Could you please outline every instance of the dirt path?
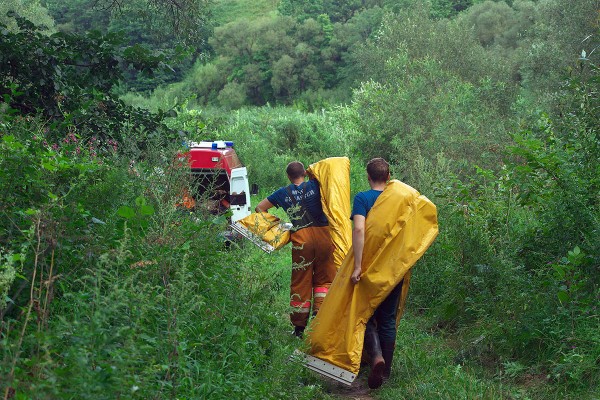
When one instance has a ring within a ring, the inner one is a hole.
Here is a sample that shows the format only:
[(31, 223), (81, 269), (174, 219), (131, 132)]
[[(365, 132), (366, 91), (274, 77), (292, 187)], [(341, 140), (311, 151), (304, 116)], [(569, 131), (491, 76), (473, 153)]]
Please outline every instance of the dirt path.
[(371, 395), (372, 390), (368, 388), (367, 379), (367, 375), (360, 372), (359, 374), (351, 386), (346, 385), (328, 378), (323, 377), (324, 382), (324, 388), (327, 393), (339, 399), (360, 400), (375, 400)]

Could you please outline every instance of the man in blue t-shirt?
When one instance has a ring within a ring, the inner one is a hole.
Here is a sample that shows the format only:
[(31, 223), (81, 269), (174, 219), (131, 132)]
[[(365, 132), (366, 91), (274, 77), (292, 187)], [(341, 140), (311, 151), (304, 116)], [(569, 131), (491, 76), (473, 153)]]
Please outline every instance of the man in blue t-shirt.
[[(371, 371), (368, 380), (369, 387), (373, 389), (378, 387), (390, 376), (396, 337), (396, 315), (403, 282), (400, 282), (379, 306), (367, 323), (364, 341), (364, 348), (370, 360)], [(368, 214), (379, 196), (383, 191), (390, 176), (388, 163), (383, 158), (374, 158), (367, 165), (367, 177), (371, 189), (357, 194), (354, 199), (353, 208), (351, 218), (354, 223), (352, 238), (354, 261), (354, 268), (351, 279), (354, 284), (360, 282), (361, 269), (365, 239), (365, 225)]]
[(307, 324), (312, 304), (313, 315), (316, 314), (326, 295), (337, 271), (333, 256), (334, 247), (329, 230), (328, 221), (322, 209), (319, 183), (315, 179), (305, 180), (307, 174), (302, 163), (296, 161), (288, 164), (286, 172), (291, 184), (285, 187), (280, 188), (259, 203), (256, 208), (256, 212), (266, 211), (273, 207), (281, 207), (286, 211), (293, 225), (291, 236), (292, 245), (292, 266), (290, 306), (294, 309), (290, 314), (291, 321), (294, 326), (294, 334), (301, 337)]

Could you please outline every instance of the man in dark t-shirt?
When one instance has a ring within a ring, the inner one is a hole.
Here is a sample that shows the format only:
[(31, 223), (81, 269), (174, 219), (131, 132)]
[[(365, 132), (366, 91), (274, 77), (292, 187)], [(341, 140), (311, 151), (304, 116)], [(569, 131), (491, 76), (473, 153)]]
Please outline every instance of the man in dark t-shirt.
[[(386, 378), (390, 376), (396, 338), (396, 315), (402, 287), (402, 280), (378, 307), (367, 323), (364, 340), (364, 348), (370, 360), (371, 371), (367, 381), (370, 388), (378, 388)], [(360, 192), (355, 196), (351, 218), (354, 223), (352, 240), (354, 259), (354, 268), (351, 279), (354, 284), (360, 282), (361, 269), (365, 239), (365, 225), (368, 214), (379, 196), (383, 191), (390, 176), (388, 163), (383, 158), (375, 158), (367, 163), (367, 176), (371, 190)]]
[[(322, 209), (319, 184), (315, 179), (301, 182), (299, 185), (292, 184), (288, 186), (280, 188), (266, 198), (274, 206), (283, 208), (287, 213), (288, 209), (290, 218), (296, 229), (300, 229), (306, 226), (310, 225), (309, 215), (313, 218), (315, 223), (311, 226), (328, 226), (328, 221)], [(293, 210), (295, 204), (304, 207), (301, 214), (299, 210)], [(303, 217), (307, 221), (302, 221)]]
[(287, 165), (286, 172), (291, 184), (285, 187), (280, 188), (259, 203), (256, 208), (256, 212), (266, 211), (273, 207), (281, 207), (286, 211), (293, 225), (291, 236), (292, 245), (292, 267), (290, 305), (293, 310), (290, 314), (291, 321), (294, 326), (294, 332), (295, 336), (301, 336), (307, 324), (312, 305), (313, 316), (317, 312), (335, 276), (337, 270), (333, 257), (334, 246), (329, 232), (328, 221), (322, 209), (319, 182), (313, 179), (305, 180), (307, 174), (302, 163), (295, 161)]

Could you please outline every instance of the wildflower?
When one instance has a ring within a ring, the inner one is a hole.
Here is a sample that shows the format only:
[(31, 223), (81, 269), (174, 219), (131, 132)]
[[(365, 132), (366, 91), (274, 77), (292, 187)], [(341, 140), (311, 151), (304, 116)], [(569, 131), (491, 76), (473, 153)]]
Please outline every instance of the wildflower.
[(131, 269), (140, 268), (148, 266), (157, 265), (157, 262), (153, 260), (141, 260), (130, 265), (130, 267)]

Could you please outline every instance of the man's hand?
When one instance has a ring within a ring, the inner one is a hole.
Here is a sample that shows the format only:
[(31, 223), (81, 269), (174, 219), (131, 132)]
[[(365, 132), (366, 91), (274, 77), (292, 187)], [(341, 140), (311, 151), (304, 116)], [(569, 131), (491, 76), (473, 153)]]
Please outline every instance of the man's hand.
[(360, 267), (358, 268), (355, 267), (351, 276), (351, 279), (352, 283), (356, 284), (357, 283), (360, 281), (360, 277), (361, 273), (362, 272)]

